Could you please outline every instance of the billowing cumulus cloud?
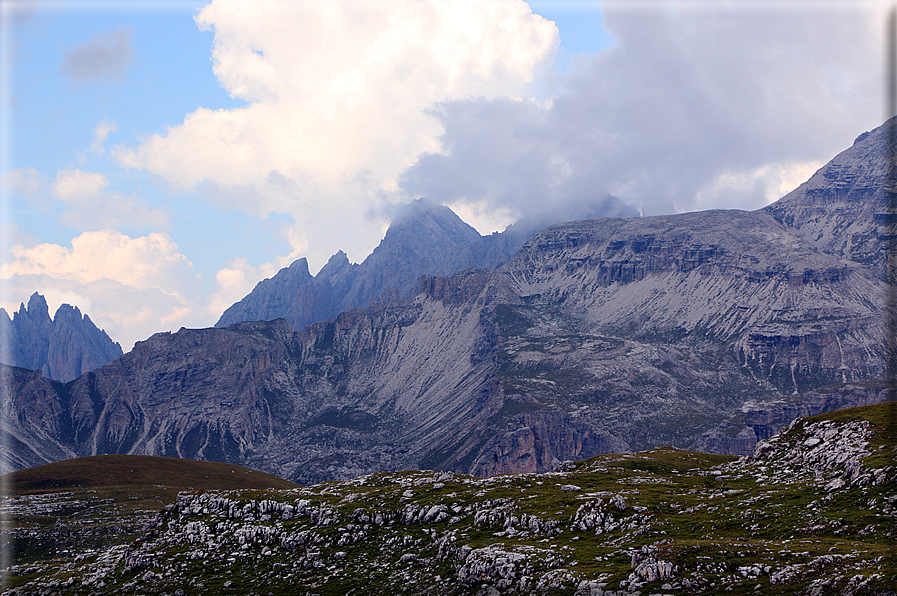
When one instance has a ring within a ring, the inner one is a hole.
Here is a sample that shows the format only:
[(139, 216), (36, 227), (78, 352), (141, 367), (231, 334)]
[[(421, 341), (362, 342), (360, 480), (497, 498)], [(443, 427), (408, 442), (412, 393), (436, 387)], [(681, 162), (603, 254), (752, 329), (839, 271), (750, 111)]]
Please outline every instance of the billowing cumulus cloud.
[(130, 41), (133, 28), (125, 26), (93, 37), (86, 42), (77, 45), (66, 54), (60, 66), (60, 72), (75, 83), (94, 82), (105, 80), (120, 80), (124, 78), (128, 67), (133, 59), (133, 53)]
[(162, 227), (168, 224), (168, 216), (161, 210), (148, 208), (145, 204), (133, 197), (116, 192), (106, 191), (109, 181), (103, 174), (76, 169), (59, 171), (55, 180), (50, 186), (51, 195), (66, 207), (61, 220), (68, 225), (75, 227), (91, 227), (114, 228), (125, 226), (138, 228), (149, 227)]
[(247, 259), (241, 257), (233, 260), (225, 267), (219, 270), (216, 274), (217, 291), (210, 297), (207, 308), (210, 317), (216, 320), (226, 309), (246, 296), (255, 286), (258, 280), (271, 277), (279, 270), (274, 265), (269, 263), (257, 268), (249, 264)]
[[(47, 243), (28, 247), (22, 244), (15, 244), (10, 248), (7, 261), (0, 266), (0, 279), (4, 283), (8, 301), (24, 301), (35, 290), (60, 300), (74, 296), (83, 297), (75, 303), (127, 350), (133, 343), (161, 330), (176, 329), (181, 325), (205, 320), (204, 315), (190, 306), (196, 302), (196, 279), (192, 265), (167, 235), (159, 233), (133, 238), (111, 230), (84, 232), (72, 240), (71, 247)], [(9, 310), (15, 308), (15, 303), (4, 305)]]
[(432, 113), (444, 127), (440, 151), (425, 155), (403, 175), (401, 185), (409, 192), (449, 203), (469, 202), (526, 215), (542, 210), (583, 207), (611, 193), (651, 214), (717, 207), (759, 208), (798, 185), (863, 131), (880, 124), (882, 21), (873, 9), (815, 10), (813, 3), (749, 10), (748, 2), (734, 5), (744, 10), (710, 9), (707, 3), (679, 3), (674, 11), (657, 2), (634, 12), (626, 3), (611, 3), (604, 12), (605, 22), (618, 44), (579, 63), (576, 72), (563, 81), (565, 90), (547, 104), (498, 98), (467, 98), (443, 103)]
[[(161, 176), (177, 189), (199, 187), (210, 200), (264, 215), (274, 211), (291, 214), (296, 221), (294, 234), (304, 237), (320, 264), (340, 247), (362, 259), (379, 238), (381, 222), (368, 222), (380, 206), (395, 200), (397, 177), (424, 152), (439, 151), (440, 123), (425, 112), (438, 102), (471, 96), (492, 97), (522, 94), (540, 68), (546, 68), (559, 43), (556, 25), (534, 14), (522, 0), (400, 0), (380, 3), (343, 1), (306, 3), (215, 0), (196, 15), (199, 27), (214, 31), (213, 69), (222, 86), (233, 96), (245, 100), (248, 105), (233, 109), (196, 109), (179, 124), (133, 148), (119, 147), (112, 152), (122, 165), (144, 169)], [(334, 228), (346, 232), (337, 239)]]

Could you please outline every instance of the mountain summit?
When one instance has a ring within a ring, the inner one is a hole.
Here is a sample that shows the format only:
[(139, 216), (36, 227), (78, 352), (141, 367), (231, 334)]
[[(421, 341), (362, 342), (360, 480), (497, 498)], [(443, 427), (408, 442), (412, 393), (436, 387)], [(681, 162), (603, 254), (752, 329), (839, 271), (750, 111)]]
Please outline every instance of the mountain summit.
[(271, 278), (258, 283), (251, 293), (225, 311), (215, 326), (221, 328), (237, 322), (284, 318), (297, 330), (309, 324), (332, 317), (349, 308), (365, 307), (375, 299), (386, 300), (409, 297), (417, 292), (420, 274), (447, 275), (472, 265), (469, 247), (481, 240), (480, 234), (448, 208), (419, 198), (400, 210), (378, 247), (360, 265), (350, 264), (342, 250), (334, 255), (315, 277), (310, 276), (304, 257)]
[[(412, 297), (420, 291), (421, 275), (446, 276), (468, 268), (494, 268), (505, 264), (534, 233), (558, 220), (536, 220), (520, 222), (499, 233), (482, 236), (446, 206), (421, 197), (398, 210), (382, 241), (361, 264), (351, 264), (343, 251), (335, 254), (315, 277), (310, 276), (305, 258), (300, 259), (271, 278), (259, 282), (250, 294), (227, 309), (214, 326), (220, 328), (239, 322), (284, 318), (296, 329), (333, 317), (350, 308), (364, 308), (375, 302), (385, 302)], [(582, 211), (598, 214), (634, 216), (636, 212), (616, 198), (609, 196)]]
[(64, 303), (58, 308), (53, 319), (50, 318), (47, 302), (43, 296), (35, 292), (29, 299), (27, 309), (23, 302), (11, 320), (5, 309), (0, 308), (0, 330), (5, 340), (0, 347), (0, 362), (42, 372), (47, 378), (65, 382), (72, 380), (121, 356), (123, 352), (119, 344), (112, 341), (105, 332), (97, 328), (87, 315), (82, 315), (78, 308)]
[[(464, 268), (448, 277), (439, 273), (483, 257), (486, 244), (445, 209), (420, 202), (412, 205), (365, 263), (353, 265), (339, 253), (311, 280), (303, 262), (273, 277), (249, 296), (265, 305), (262, 290), (293, 276), (300, 284), (287, 302), (303, 319), (235, 323), (226, 327), (155, 334), (118, 359), (61, 387), (20, 369), (0, 368), (10, 392), (3, 422), (15, 439), (2, 447), (2, 465), (8, 469), (70, 457), (110, 452), (225, 461), (260, 469), (304, 484), (390, 470), (435, 469), (485, 476), (551, 470), (560, 461), (662, 446), (745, 454), (797, 416), (884, 400), (884, 335), (882, 298), (887, 288), (876, 263), (838, 248), (843, 227), (832, 228), (830, 245), (812, 229), (829, 210), (813, 213), (812, 201), (874, 201), (884, 182), (883, 150), (854, 161), (848, 149), (817, 177), (812, 192), (796, 192), (766, 211), (719, 210), (642, 218), (597, 218), (557, 224), (536, 233), (505, 263), (494, 269)], [(858, 211), (849, 231), (851, 246), (876, 233), (875, 210)], [(876, 129), (851, 149), (886, 141), (882, 129)], [(844, 180), (865, 180), (854, 196), (843, 196)], [(309, 323), (337, 308), (346, 309), (331, 318)], [(420, 268), (437, 270), (419, 280)]]

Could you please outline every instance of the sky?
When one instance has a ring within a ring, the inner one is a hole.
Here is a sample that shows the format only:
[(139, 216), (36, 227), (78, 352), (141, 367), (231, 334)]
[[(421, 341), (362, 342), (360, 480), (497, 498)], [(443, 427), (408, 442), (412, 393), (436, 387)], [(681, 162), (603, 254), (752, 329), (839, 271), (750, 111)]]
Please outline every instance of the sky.
[(447, 205), (485, 235), (523, 218), (586, 211), (612, 194), (646, 216), (716, 208), (757, 209), (779, 198), (884, 119), (883, 66), (884, 1), (798, 0), (641, 1), (517, 0), (131, 1), (4, 0), (0, 5), (0, 136), (0, 305), (11, 313), (36, 290), (46, 296), (52, 314), (61, 302), (77, 306), (126, 350), (156, 332), (213, 325), (225, 309), (296, 258), (306, 257), (313, 274), (339, 249), (360, 263), (380, 241), (397, 207), (421, 196)]

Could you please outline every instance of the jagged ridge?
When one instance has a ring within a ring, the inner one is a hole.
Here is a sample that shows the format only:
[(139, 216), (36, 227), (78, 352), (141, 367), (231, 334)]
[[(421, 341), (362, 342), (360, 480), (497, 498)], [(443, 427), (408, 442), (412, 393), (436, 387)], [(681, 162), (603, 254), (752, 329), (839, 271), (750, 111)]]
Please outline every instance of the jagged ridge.
[(123, 352), (119, 344), (112, 341), (105, 332), (97, 328), (87, 315), (82, 315), (78, 308), (63, 303), (57, 310), (52, 320), (49, 315), (48, 306), (44, 297), (36, 292), (29, 299), (27, 309), (23, 302), (11, 320), (5, 310), (0, 307), (0, 333), (5, 338), (0, 344), (0, 362), (33, 370), (38, 370), (51, 379), (64, 382), (72, 380), (121, 356)]

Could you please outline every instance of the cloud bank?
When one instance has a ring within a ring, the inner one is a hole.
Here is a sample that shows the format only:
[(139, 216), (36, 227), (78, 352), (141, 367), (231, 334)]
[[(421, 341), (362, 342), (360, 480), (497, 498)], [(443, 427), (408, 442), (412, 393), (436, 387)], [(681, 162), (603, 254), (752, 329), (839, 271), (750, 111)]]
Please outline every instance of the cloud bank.
[[(522, 0), (398, 0), (385, 3), (332, 2), (308, 3), (214, 1), (200, 11), (195, 20), (201, 28), (216, 33), (212, 55), (217, 80), (233, 96), (248, 102), (245, 107), (218, 110), (200, 109), (186, 115), (184, 122), (133, 147), (119, 147), (112, 152), (122, 166), (144, 169), (162, 177), (175, 189), (201, 188), (208, 200), (261, 215), (279, 211), (294, 216), (297, 236), (316, 254), (319, 264), (341, 247), (360, 259), (378, 242), (383, 222), (369, 221), (381, 206), (406, 198), (397, 185), (398, 176), (423, 153), (439, 151), (440, 123), (426, 112), (436, 103), (475, 95), (490, 98), (522, 94), (540, 68), (547, 68), (559, 42), (556, 25), (534, 14)], [(346, 232), (340, 239), (334, 238), (334, 228)]]
[[(870, 6), (848, 10), (814, 9), (814, 3), (751, 10), (743, 3), (721, 8), (700, 3), (610, 3), (604, 8), (604, 22), (618, 44), (578, 61), (566, 75), (552, 75), (548, 67), (560, 40), (556, 28), (519, 0), (364, 3), (344, 2), (247, 4), (233, 0), (215, 0), (196, 15), (197, 25), (216, 34), (212, 54), (217, 80), (233, 96), (248, 102), (244, 107), (219, 110), (199, 109), (186, 115), (184, 122), (135, 146), (112, 150), (119, 164), (156, 173), (175, 189), (197, 189), (210, 202), (263, 215), (276, 212), (292, 215), (292, 250), (309, 256), (313, 267), (341, 248), (360, 261), (379, 240), (390, 204), (426, 195), (490, 223), (563, 211), (571, 216), (594, 213), (610, 193), (648, 214), (721, 207), (759, 208), (779, 196), (879, 120), (881, 18)], [(554, 88), (554, 95), (537, 101), (532, 94)]]
[[(607, 196), (619, 197), (647, 215), (716, 207), (759, 208), (803, 181), (862, 132), (880, 124), (883, 20), (878, 4), (789, 3), (611, 2), (603, 4), (604, 22), (617, 44), (593, 55), (577, 57), (564, 75), (551, 71), (560, 36), (554, 24), (535, 14), (520, 0), (397, 0), (383, 4), (345, 0), (315, 3), (214, 0), (194, 18), (199, 28), (213, 32), (212, 69), (222, 87), (245, 105), (229, 109), (198, 108), (161, 133), (109, 148), (116, 122), (97, 123), (87, 154), (156, 175), (179, 196), (199, 197), (214, 206), (255, 215), (286, 214), (282, 237), (289, 248), (262, 265), (240, 258), (218, 266), (215, 292), (200, 296), (193, 267), (168, 235), (155, 233), (133, 238), (109, 230), (142, 223), (155, 230), (168, 224), (165, 213), (113, 188), (104, 174), (66, 166), (49, 179), (33, 168), (18, 168), (5, 175), (5, 185), (40, 208), (61, 208), (63, 223), (86, 230), (68, 246), (23, 241), (15, 245), (1, 275), (14, 295), (82, 296), (80, 306), (126, 346), (161, 329), (211, 324), (224, 308), (247, 293), (255, 283), (300, 256), (308, 256), (312, 271), (340, 248), (359, 262), (377, 245), (395, 205), (422, 196), (448, 204), (485, 233), (522, 218), (593, 216), (612, 205)], [(119, 79), (132, 61), (129, 29), (119, 29), (77, 46), (64, 58), (61, 71), (75, 83)]]
[(498, 98), (469, 98), (441, 103), (432, 113), (444, 127), (440, 151), (424, 155), (403, 174), (401, 185), (407, 192), (446, 202), (473, 201), (523, 216), (539, 210), (572, 208), (613, 193), (649, 215), (718, 207), (759, 208), (800, 184), (862, 131), (879, 124), (882, 31), (876, 14), (870, 10), (814, 11), (809, 3), (800, 10), (736, 11), (682, 3), (677, 11), (635, 10), (616, 2), (605, 9), (604, 22), (619, 44), (580, 62), (563, 91), (549, 105)]
[(115, 228), (126, 226), (140, 228), (147, 227), (156, 228), (165, 227), (168, 223), (168, 216), (161, 210), (148, 208), (145, 204), (133, 197), (117, 192), (106, 191), (109, 181), (103, 174), (75, 169), (58, 171), (56, 179), (50, 186), (50, 194), (62, 204), (65, 210), (61, 219), (67, 225), (78, 228), (90, 227)]

